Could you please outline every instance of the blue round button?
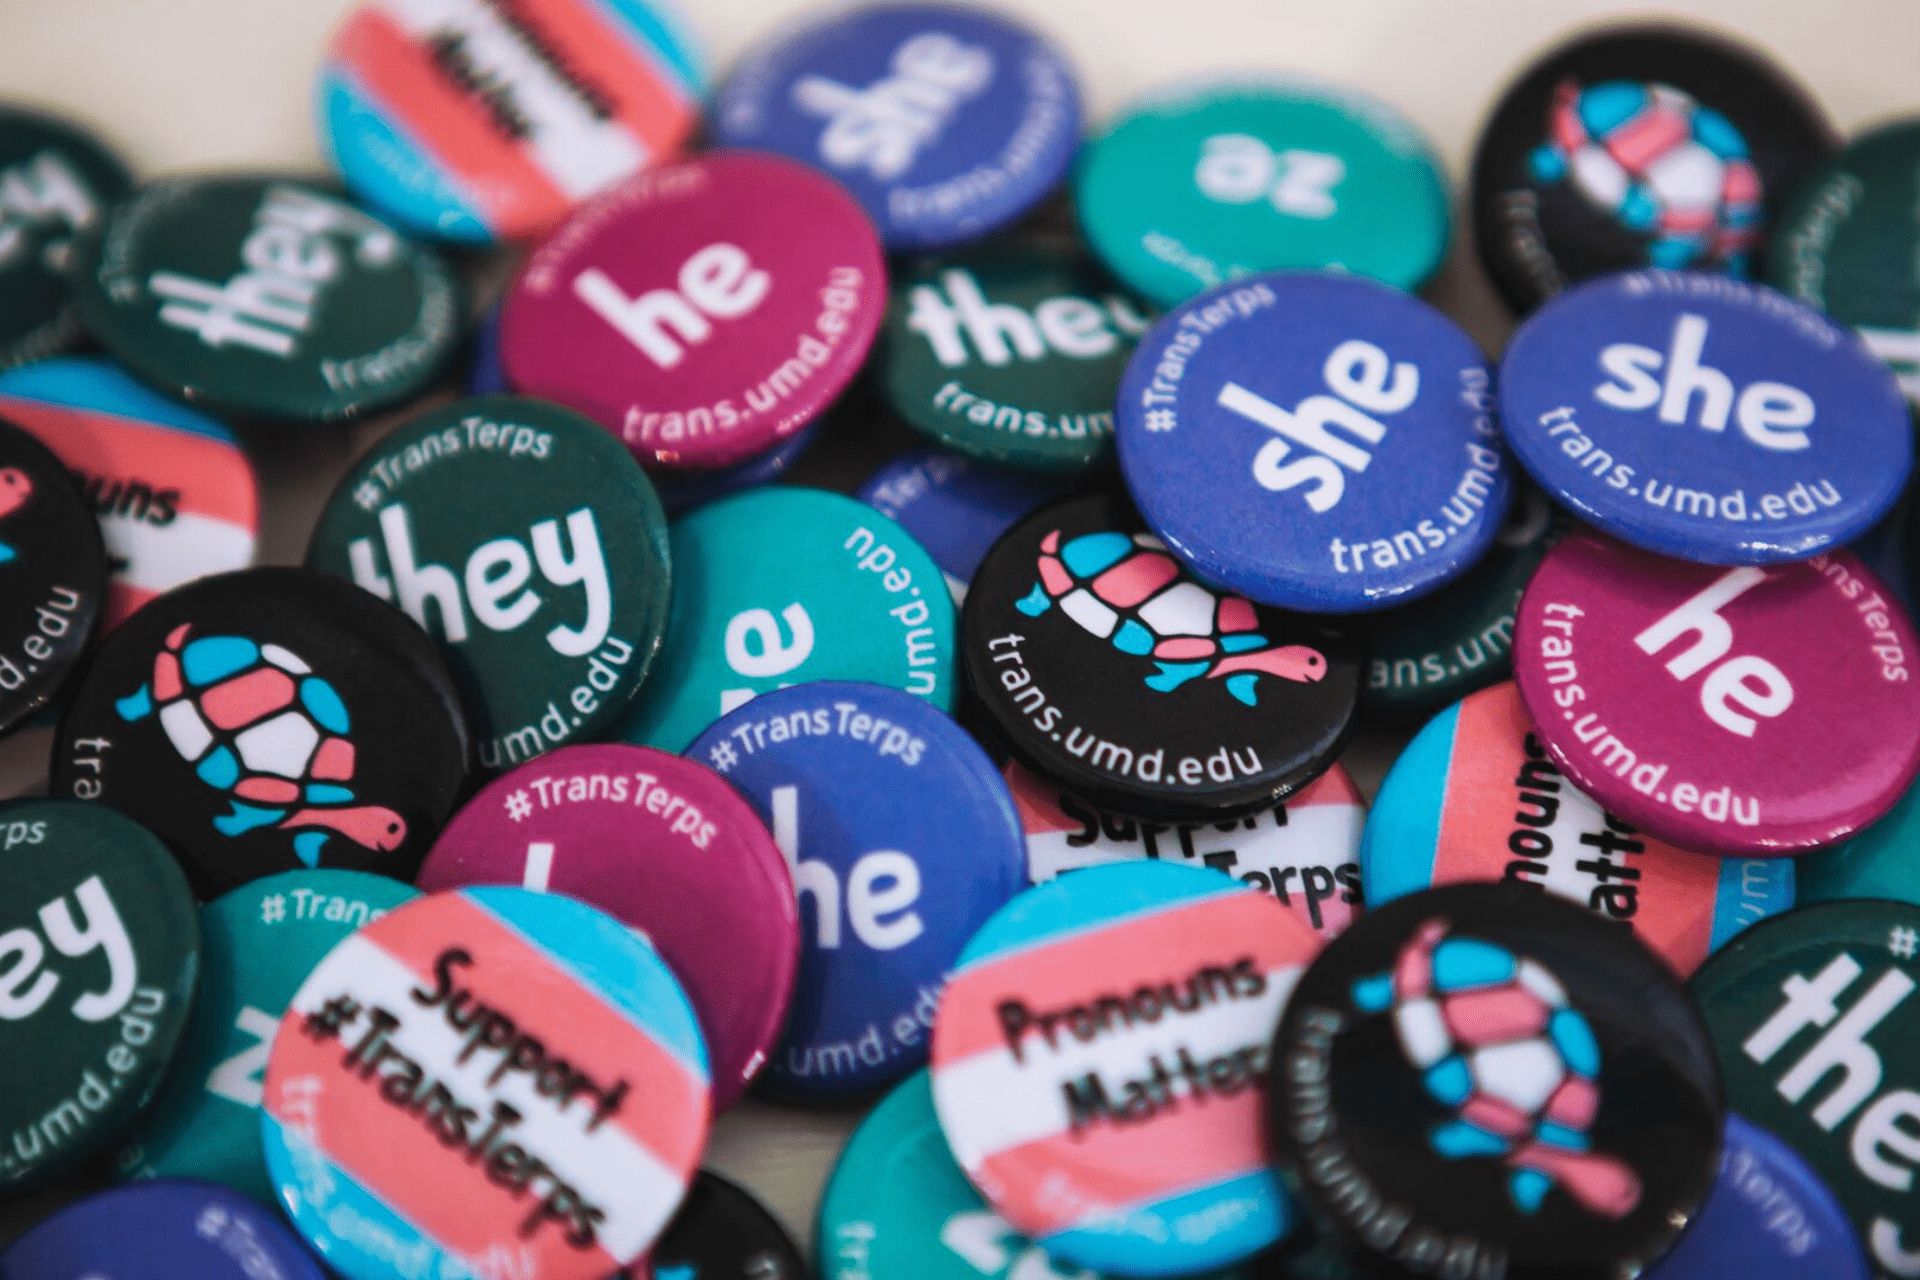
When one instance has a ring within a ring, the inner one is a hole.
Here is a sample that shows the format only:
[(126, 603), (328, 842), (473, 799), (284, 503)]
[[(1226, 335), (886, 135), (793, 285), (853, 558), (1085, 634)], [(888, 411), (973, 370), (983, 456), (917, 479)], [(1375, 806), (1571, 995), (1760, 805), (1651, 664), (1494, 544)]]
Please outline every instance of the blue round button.
[(1786, 1143), (1737, 1114), (1727, 1114), (1720, 1173), (1691, 1226), (1669, 1253), (1644, 1273), (1645, 1280), (1792, 1280), (1797, 1277), (1818, 1277), (1822, 1280), (1865, 1280), (1870, 1272), (1849, 1219), (1832, 1192)]
[(510, 393), (512, 389), (506, 376), (500, 348), (500, 306), (496, 303), (485, 311), (478, 322), (472, 341), (471, 358), (466, 381), (466, 393), (471, 396)]
[(1074, 74), (1059, 53), (1036, 33), (990, 11), (954, 5), (907, 3), (845, 9), (779, 34), (744, 57), (716, 96), (710, 123), (717, 145), (773, 151), (815, 166), (842, 182), (870, 213), (888, 250), (923, 250), (954, 246), (1004, 227), (1037, 203), (1064, 177), (1079, 140), (1080, 106)]
[(1709, 564), (1761, 564), (1798, 560), (1862, 534), (1895, 503), (1912, 464), (1911, 422), (1892, 375), (1848, 330), (1774, 290), (1713, 275), (1643, 270), (1602, 277), (1556, 296), (1513, 335), (1500, 366), (1498, 409), (1510, 445), (1524, 467), (1563, 504), (1597, 527), (1647, 550)]
[(967, 585), (992, 544), (1020, 518), (1071, 489), (1071, 482), (999, 467), (948, 451), (918, 448), (896, 456), (874, 472), (854, 495), (901, 524), (929, 553), (940, 568), (957, 603), (963, 602)]
[(0, 1276), (6, 1280), (249, 1280), (324, 1280), (325, 1273), (274, 1214), (236, 1191), (206, 1183), (168, 1179), (130, 1184), (87, 1197), (46, 1218), (0, 1255)]
[(1276, 272), (1232, 281), (1200, 295), (1162, 318), (1140, 343), (1122, 381), (1115, 418), (1122, 472), (1147, 524), (1198, 575), (1267, 605), (1317, 612), (1349, 613), (1380, 608), (1430, 592), (1467, 570), (1492, 545), (1512, 496), (1511, 469), (1492, 418), (1491, 373), (1475, 341), (1432, 306), (1356, 276)]
[(724, 775), (766, 820), (789, 864), (801, 908), (801, 961), (785, 1031), (760, 1082), (770, 1092), (798, 1099), (832, 1100), (872, 1093), (926, 1063), (933, 1016), (947, 972), (979, 926), (1027, 884), (1024, 834), (1006, 785), (982, 749), (946, 715), (914, 696), (877, 685), (823, 680), (766, 693), (711, 725), (685, 753)]

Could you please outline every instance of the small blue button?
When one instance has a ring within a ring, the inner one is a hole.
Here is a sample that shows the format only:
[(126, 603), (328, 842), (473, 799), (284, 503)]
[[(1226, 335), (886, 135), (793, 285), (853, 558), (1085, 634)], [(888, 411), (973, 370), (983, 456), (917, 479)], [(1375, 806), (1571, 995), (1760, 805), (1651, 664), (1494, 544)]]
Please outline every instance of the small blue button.
[(855, 495), (902, 525), (926, 548), (942, 571), (957, 604), (962, 602), (971, 577), (995, 541), (1020, 518), (1071, 489), (1073, 483), (994, 466), (946, 450), (916, 449), (896, 456), (872, 474)]
[(8, 1280), (267, 1280), (323, 1280), (325, 1274), (274, 1213), (235, 1191), (208, 1183), (163, 1179), (133, 1183), (87, 1197), (45, 1219), (0, 1254), (0, 1276)]
[(466, 382), (466, 393), (471, 396), (510, 393), (512, 389), (507, 379), (500, 353), (500, 307), (497, 303), (487, 309), (478, 322), (472, 341), (471, 360)]
[(1821, 1280), (1866, 1280), (1870, 1272), (1850, 1221), (1833, 1193), (1784, 1141), (1731, 1112), (1727, 1117), (1720, 1173), (1692, 1225), (1669, 1253), (1644, 1273), (1644, 1280), (1791, 1280), (1798, 1277), (1817, 1277)]
[(934, 1013), (947, 972), (981, 924), (1027, 884), (1024, 836), (1012, 798), (989, 758), (948, 716), (917, 697), (878, 685), (824, 680), (764, 693), (710, 726), (685, 753), (725, 775), (767, 822), (790, 865), (801, 907), (801, 962), (784, 1034), (760, 1082), (770, 1092), (802, 1100), (837, 1100), (872, 1093), (925, 1064)]
[(1080, 138), (1079, 92), (1072, 71), (1059, 53), (1036, 33), (990, 11), (953, 5), (907, 3), (858, 7), (782, 33), (743, 58), (716, 97), (710, 122), (717, 145), (773, 151), (819, 168), (845, 185), (871, 214), (889, 251), (926, 250), (959, 245), (1007, 225), (1042, 199), (1064, 177)]
[(1120, 460), (1128, 486), (1149, 526), (1197, 575), (1265, 604), (1314, 612), (1350, 613), (1385, 607), (1432, 591), (1467, 570), (1492, 544), (1512, 497), (1512, 470), (1493, 420), (1490, 371), (1475, 341), (1436, 309), (1385, 286), (1355, 277), (1303, 272), (1244, 277), (1201, 294), (1161, 319), (1140, 343), (1122, 381), (1115, 418)]
[(1709, 564), (1761, 564), (1798, 560), (1865, 533), (1895, 503), (1911, 467), (1910, 419), (1891, 373), (1842, 326), (1771, 289), (1713, 275), (1644, 270), (1604, 277), (1560, 294), (1529, 319), (1511, 339), (1500, 366), (1499, 410), (1508, 441), (1524, 468), (1576, 515), (1645, 550)]

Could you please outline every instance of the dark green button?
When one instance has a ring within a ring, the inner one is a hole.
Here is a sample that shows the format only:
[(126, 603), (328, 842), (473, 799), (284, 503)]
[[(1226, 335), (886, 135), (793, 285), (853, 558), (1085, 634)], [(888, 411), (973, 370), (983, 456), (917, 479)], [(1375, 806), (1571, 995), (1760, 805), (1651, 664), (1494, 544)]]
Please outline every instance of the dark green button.
[(23, 363), (72, 347), (81, 337), (81, 324), (71, 305), (68, 268), (73, 237), (99, 224), (111, 203), (121, 198), (131, 186), (126, 164), (97, 138), (61, 119), (16, 107), (0, 107), (0, 369)]
[(67, 800), (35, 799), (0, 806), (0, 1140), (0, 1199), (42, 1185), (112, 1142), (151, 1098), (174, 1054), (193, 1002), (201, 946), (195, 906), (185, 875), (160, 841), (135, 822), (106, 807)]
[(1035, 244), (1003, 245), (944, 260), (919, 260), (894, 280), (878, 360), (882, 384), (895, 410), (917, 430), (952, 449), (983, 460), (1051, 472), (1079, 471), (1110, 456), (1116, 388), (1135, 343), (1147, 327), (1152, 313), (1118, 289), (1092, 260), (1077, 252)]
[(1920, 119), (1908, 119), (1864, 134), (1810, 173), (1798, 186), (1774, 230), (1767, 262), (1767, 282), (1855, 328), (1867, 345), (1893, 368), (1908, 398), (1920, 404)]
[(588, 740), (616, 719), (636, 695), (661, 642), (668, 611), (670, 580), (666, 518), (650, 481), (620, 439), (583, 415), (531, 397), (487, 396), (455, 402), (414, 419), (380, 441), (341, 482), (321, 516), (308, 552), (308, 567), (349, 579), (405, 611), (432, 634), (461, 688), (484, 768), (503, 769), (570, 742)]
[(262, 1151), (260, 1109), (268, 1051), (285, 1010), (312, 969), (349, 933), (419, 894), (403, 881), (359, 871), (305, 868), (254, 881), (199, 908), (204, 971), (191, 1022), (181, 1043), (178, 1060), (156, 1105), (141, 1118), (115, 1157), (116, 1172), (127, 1178), (191, 1178), (225, 1184), (270, 1204), (275, 1199)]
[(1574, 523), (1533, 485), (1522, 484), (1507, 520), (1484, 558), (1472, 570), (1436, 594), (1366, 618), (1370, 662), (1362, 693), (1362, 709), (1381, 716), (1416, 717), (1428, 715), (1475, 691), (1510, 678), (1512, 631), (1520, 596), (1545, 554)]
[(74, 291), (82, 320), (99, 341), (143, 378), (213, 411), (246, 417), (313, 422), (347, 419), (414, 396), (434, 379), (457, 346), (462, 292), (453, 271), (436, 255), (350, 203), (334, 187), (275, 176), (216, 176), (169, 179), (144, 188), (110, 212), (100, 232), (76, 240)]

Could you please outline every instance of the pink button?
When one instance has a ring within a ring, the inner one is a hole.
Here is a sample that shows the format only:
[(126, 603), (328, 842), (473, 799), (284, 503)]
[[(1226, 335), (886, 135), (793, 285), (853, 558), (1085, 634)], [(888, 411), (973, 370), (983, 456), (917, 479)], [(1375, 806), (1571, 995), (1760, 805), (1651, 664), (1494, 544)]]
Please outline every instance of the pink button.
[(514, 885), (568, 895), (595, 906), (648, 936), (688, 992), (708, 1041), (715, 1112), (734, 1102), (760, 1068), (783, 1023), (798, 962), (799, 920), (792, 880), (777, 845), (753, 809), (719, 776), (696, 762), (650, 748), (603, 743), (562, 748), (497, 778), (454, 816), (428, 855), (416, 883), (427, 893), (476, 885)]
[(503, 305), (500, 352), (510, 381), (522, 391), (573, 407), (618, 433), (648, 467), (691, 471), (739, 463), (800, 430), (830, 404), (861, 367), (885, 309), (887, 292), (879, 239), (863, 210), (837, 183), (795, 162), (754, 152), (718, 151), (643, 172), (580, 208), (532, 255)]
[(1913, 675), (1920, 652), (1910, 620), (1887, 588), (1845, 550), (1776, 566), (1708, 566), (1668, 559), (1587, 532), (1564, 539), (1546, 558), (1521, 601), (1514, 646), (1515, 679), (1546, 748), (1569, 777), (1607, 810), (1682, 847), (1742, 856), (1796, 854), (1839, 842), (1886, 813), (1920, 766), (1920, 695)]

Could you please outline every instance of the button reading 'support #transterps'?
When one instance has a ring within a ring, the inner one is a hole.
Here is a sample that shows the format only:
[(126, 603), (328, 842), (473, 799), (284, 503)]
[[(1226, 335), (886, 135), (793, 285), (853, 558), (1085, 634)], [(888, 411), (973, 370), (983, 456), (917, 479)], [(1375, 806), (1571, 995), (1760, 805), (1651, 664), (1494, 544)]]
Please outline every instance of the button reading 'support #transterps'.
[(800, 968), (785, 1029), (764, 1077), (765, 1088), (791, 1098), (840, 1101), (874, 1093), (923, 1064), (942, 981), (976, 928), (1027, 883), (1025, 854), (1015, 805), (985, 752), (943, 712), (905, 692), (864, 683), (820, 680), (764, 694), (712, 725), (686, 752), (730, 781), (769, 826), (791, 872), (793, 891), (801, 902)]
[(1032, 30), (993, 10), (956, 3), (878, 3), (806, 16), (747, 53), (715, 95), (710, 122), (719, 144), (778, 153), (819, 168), (851, 191), (871, 217), (890, 251), (935, 250), (980, 238), (1010, 223), (1042, 200), (1065, 174), (1080, 139), (1080, 105), (1073, 73), (1058, 51)]
[(1838, 551), (1787, 565), (1721, 568), (1665, 559), (1595, 534), (1579, 532), (1547, 556), (1522, 601), (1515, 637), (1516, 684), (1545, 748), (1571, 781), (1611, 813), (1684, 848), (1744, 857), (1795, 854), (1832, 845), (1885, 815), (1920, 769), (1920, 694), (1915, 685), (1916, 638), (1905, 611), (1851, 553)]
[(1286, 273), (1244, 278), (1198, 296), (1161, 319), (1140, 342), (1120, 386), (1115, 422), (1121, 467), (1147, 525), (1200, 577), (1271, 606), (1337, 614), (1377, 609), (1430, 592), (1467, 570), (1490, 547), (1512, 498), (1512, 468), (1493, 418), (1491, 375), (1478, 345), (1452, 321), (1427, 304), (1372, 281), (1329, 274)]
[(1527, 321), (1509, 342), (1500, 366), (1499, 410), (1508, 443), (1534, 479), (1576, 514), (1615, 536), (1659, 553), (1712, 564), (1756, 564), (1799, 559), (1864, 534), (1896, 501), (1912, 462), (1910, 414), (1889, 371), (1844, 328), (1804, 305), (1766, 288), (1709, 275), (1648, 270), (1600, 278), (1558, 296)]
[(548, 229), (581, 200), (680, 149), (696, 122), (702, 75), (693, 51), (671, 12), (644, 0), (520, 0), (503, 6), (479, 0), (369, 0), (352, 8), (330, 42), (317, 89), (316, 122), (332, 160), (356, 195), (420, 234), (470, 244), (531, 237)]
[(1608, 813), (1563, 777), (1538, 739), (1514, 684), (1503, 683), (1471, 695), (1424, 726), (1387, 774), (1370, 815), (1361, 854), (1367, 899), (1374, 906), (1437, 884), (1504, 879), (1528, 884), (1586, 906), (1603, 919), (1624, 922), (1684, 978), (1741, 929), (1794, 905), (1796, 866), (1791, 859), (1725, 858), (1678, 849)]
[(143, 379), (210, 411), (286, 423), (347, 420), (414, 397), (432, 383), (456, 350), (463, 312), (458, 275), (436, 253), (405, 238), (390, 225), (347, 202), (335, 187), (288, 176), (218, 174), (159, 179), (116, 206), (98, 230), (76, 242), (74, 291), (81, 316), (93, 338)]
[(788, 159), (757, 153), (721, 150), (647, 170), (578, 209), (530, 258), (504, 302), (500, 340), (507, 377), (518, 391), (568, 404), (614, 432), (651, 468), (700, 470), (738, 463), (795, 434), (825, 410), (859, 371), (887, 305), (884, 266), (872, 224), (851, 197), (833, 181)]
[(766, 1062), (783, 1023), (798, 962), (800, 927), (792, 879), (780, 850), (758, 815), (722, 778), (704, 764), (652, 749), (621, 744), (582, 744), (563, 748), (497, 778), (454, 815), (422, 866), (416, 882), (428, 892), (484, 883), (569, 894), (614, 916), (647, 936), (679, 977), (702, 1023), (711, 1065), (715, 1113), (730, 1107)]
[(932, 1067), (934, 1104), (956, 1160), (995, 1211), (1061, 1261), (1129, 1275), (1181, 1275), (1233, 1263), (1275, 1242), (1291, 1225), (1293, 1211), (1270, 1165), (1260, 1123), (1271, 1068), (1267, 1045), (1293, 985), (1322, 940), (1271, 898), (1205, 870), (1153, 862), (1134, 862), (1083, 869), (1034, 888), (1001, 909), (969, 942), (939, 1002)]
[(600, 1280), (644, 1254), (680, 1204), (698, 1165), (709, 1129), (708, 1064), (695, 1014), (669, 968), (643, 936), (573, 898), (514, 887), (482, 887), (429, 895), (396, 909), (339, 943), (302, 984), (281, 1024), (265, 1074), (262, 1122), (268, 1166), (290, 1217), (330, 1266), (354, 1280), (482, 1272), (496, 1258), (549, 1280)]
[(563, 744), (592, 738), (624, 712), (646, 677), (666, 626), (670, 578), (665, 517), (648, 477), (615, 438), (578, 413), (528, 397), (496, 396), (465, 399), (421, 415), (380, 440), (342, 479), (319, 519), (307, 551), (307, 566), (346, 579), (403, 610), (434, 637), (461, 688), (482, 769), (501, 771)]
[(89, 357), (46, 359), (0, 375), (0, 415), (32, 432), (67, 464), (97, 516), (111, 563), (102, 629), (110, 630), (154, 596), (202, 576), (250, 566), (261, 521), (255, 473), (236, 439), (226, 425), (145, 387), (108, 360)]

